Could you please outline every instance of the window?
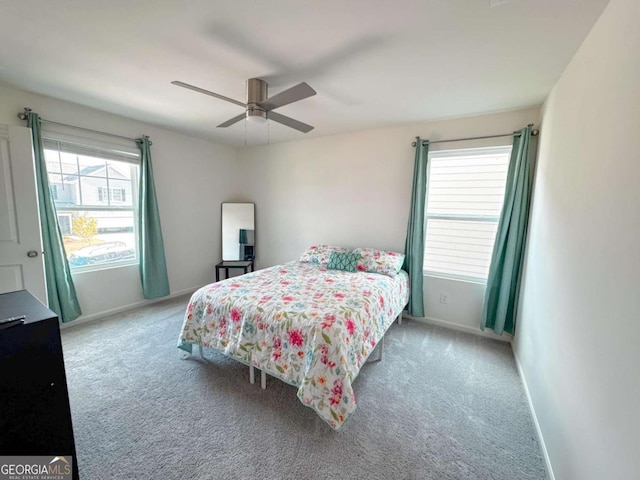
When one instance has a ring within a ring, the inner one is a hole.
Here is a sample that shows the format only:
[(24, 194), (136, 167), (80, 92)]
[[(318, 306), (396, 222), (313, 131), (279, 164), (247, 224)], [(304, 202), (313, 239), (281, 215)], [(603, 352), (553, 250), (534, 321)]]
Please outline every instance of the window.
[(71, 268), (87, 270), (137, 262), (136, 224), (137, 206), (135, 200), (137, 196), (138, 154), (131, 151), (122, 151), (120, 147), (116, 148), (89, 146), (81, 143), (44, 139), (44, 150), (50, 187), (65, 248)]
[(118, 203), (122, 203), (126, 201), (126, 190), (123, 188), (109, 188), (100, 186), (98, 192), (98, 197), (100, 202), (111, 203), (109, 204)]
[(477, 281), (486, 281), (503, 201), (511, 147), (437, 151), (429, 154), (429, 182), (426, 203), (426, 230), (424, 264), (425, 273), (457, 279)]

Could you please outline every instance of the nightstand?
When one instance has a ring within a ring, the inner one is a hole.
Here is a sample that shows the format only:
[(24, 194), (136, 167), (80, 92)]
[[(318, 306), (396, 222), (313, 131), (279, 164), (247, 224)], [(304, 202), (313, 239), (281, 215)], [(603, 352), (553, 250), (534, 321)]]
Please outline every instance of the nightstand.
[(244, 274), (254, 271), (254, 260), (248, 260), (246, 261), (222, 261), (215, 265), (216, 273), (216, 282), (220, 281), (220, 269), (224, 269), (225, 273), (225, 278), (229, 278), (229, 269), (243, 269)]

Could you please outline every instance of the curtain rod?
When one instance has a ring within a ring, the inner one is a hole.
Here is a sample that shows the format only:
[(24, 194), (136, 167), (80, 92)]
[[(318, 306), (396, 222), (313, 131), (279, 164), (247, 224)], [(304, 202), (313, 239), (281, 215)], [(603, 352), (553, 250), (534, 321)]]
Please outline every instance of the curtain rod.
[[(484, 139), (496, 138), (510, 136), (521, 136), (519, 131), (505, 134), (482, 136), (462, 138), (431, 141), (425, 139), (422, 143), (423, 147), (428, 144), (444, 143), (451, 142), (466, 141)], [(538, 129), (532, 130), (531, 135), (536, 137), (539, 133)], [(416, 147), (416, 142), (414, 141), (411, 145), (412, 147)], [(529, 124), (528, 127), (533, 127), (533, 124)], [(416, 141), (417, 139), (420, 137), (416, 137)]]
[[(92, 133), (109, 136), (126, 140), (134, 142), (138, 142), (138, 139), (128, 137), (120, 135), (109, 133), (99, 131), (83, 127), (72, 125), (40, 118), (41, 122), (57, 125), (71, 128), (81, 130)], [(18, 118), (24, 121), (28, 120), (28, 114), (32, 111), (29, 107), (25, 107), (23, 112), (17, 114)], [(153, 142), (149, 142), (150, 146)]]

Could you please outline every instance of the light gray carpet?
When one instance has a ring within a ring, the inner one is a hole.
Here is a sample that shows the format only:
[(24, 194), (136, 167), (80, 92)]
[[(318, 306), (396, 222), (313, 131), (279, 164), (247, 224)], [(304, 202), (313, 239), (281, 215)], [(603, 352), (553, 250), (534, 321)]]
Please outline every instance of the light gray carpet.
[(83, 480), (122, 479), (482, 479), (546, 479), (538, 442), (509, 344), (414, 322), (392, 325), (387, 336), (384, 362), (365, 365), (354, 385), (358, 408), (340, 432), (334, 432), (296, 399), (295, 388), (269, 377), (267, 391), (248, 383), (248, 368), (211, 350), (206, 350), (207, 362), (194, 357), (181, 361), (176, 345), (187, 296), (64, 330), (63, 341), (80, 474)]

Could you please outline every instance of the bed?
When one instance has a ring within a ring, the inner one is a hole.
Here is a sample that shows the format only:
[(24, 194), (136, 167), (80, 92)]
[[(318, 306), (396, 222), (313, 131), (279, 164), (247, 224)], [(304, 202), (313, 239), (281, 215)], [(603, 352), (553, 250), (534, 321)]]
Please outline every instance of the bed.
[(194, 345), (212, 348), (251, 367), (253, 376), (254, 367), (298, 388), (297, 395), (301, 402), (312, 409), (335, 430), (339, 430), (357, 407), (352, 385), (360, 370), (395, 319), (400, 316), (408, 300), (408, 275), (403, 270), (392, 276), (378, 273), (329, 269), (323, 264), (296, 261), (235, 277), (203, 287), (194, 293), (188, 305), (177, 347), (191, 353)]

